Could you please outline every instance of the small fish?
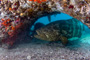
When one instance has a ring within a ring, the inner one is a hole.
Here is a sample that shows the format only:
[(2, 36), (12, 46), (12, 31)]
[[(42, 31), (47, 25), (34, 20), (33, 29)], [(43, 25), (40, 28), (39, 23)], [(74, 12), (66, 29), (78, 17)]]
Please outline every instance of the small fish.
[(36, 33), (38, 33), (33, 36), (37, 38), (38, 38), (38, 39), (50, 41), (57, 41), (59, 40), (63, 43), (61, 44), (67, 45), (68, 42), (68, 38), (77, 37), (81, 37), (83, 29), (83, 26), (85, 26), (79, 23), (81, 22), (74, 18), (71, 19), (67, 20), (62, 20), (56, 21), (46, 25), (44, 27), (40, 27), (42, 28), (36, 30)]

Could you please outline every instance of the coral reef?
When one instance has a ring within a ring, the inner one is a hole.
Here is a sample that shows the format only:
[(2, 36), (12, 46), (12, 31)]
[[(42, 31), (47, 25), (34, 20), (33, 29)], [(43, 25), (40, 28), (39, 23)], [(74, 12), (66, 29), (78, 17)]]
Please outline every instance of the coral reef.
[(0, 39), (1, 43), (8, 44), (9, 45), (13, 45), (15, 43), (16, 39), (14, 38), (17, 38), (20, 33), (26, 31), (26, 30), (29, 31), (30, 26), (32, 26), (36, 20), (40, 17), (44, 16), (48, 16), (50, 22), (50, 15), (59, 13), (61, 13), (57, 11), (57, 10), (53, 12), (51, 8), (49, 8), (47, 3), (49, 3), (45, 0), (40, 1), (38, 0), (39, 1), (35, 0), (37, 1), (29, 0), (23, 0), (25, 1), (19, 0), (11, 0), (13, 1), (9, 0), (2, 0), (0, 4), (0, 9), (1, 7), (0, 11), (1, 15), (0, 22), (0, 34), (1, 32)]
[[(79, 23), (81, 22), (74, 18), (71, 19), (67, 20), (61, 20), (53, 22), (43, 27), (41, 27), (41, 28), (36, 30), (37, 34), (33, 35), (37, 38), (43, 40), (52, 41), (56, 41), (61, 40), (61, 41), (65, 46), (68, 42), (68, 38), (77, 37), (81, 37), (82, 33), (82, 32), (84, 29), (84, 25), (82, 25)], [(77, 34), (76, 35), (76, 33), (77, 33)]]
[(13, 45), (16, 40), (17, 39), (13, 39), (13, 38), (17, 38), (19, 33), (26, 31), (26, 30), (29, 31), (29, 27), (31, 27), (38, 18), (44, 16), (48, 16), (49, 22), (51, 19), (50, 15), (55, 14), (57, 14), (61, 12), (68, 14), (73, 17), (76, 18), (85, 24), (89, 27), (90, 27), (89, 23), (90, 23), (89, 19), (90, 19), (89, 13), (90, 15), (89, 7), (90, 3), (89, 5), (89, 0), (0, 0), (0, 17), (1, 15), (0, 20), (0, 41), (1, 43), (5, 43), (9, 45)]
[[(62, 8), (63, 8), (63, 12), (81, 21), (82, 23), (86, 24), (90, 28), (90, 1), (89, 0), (57, 0), (57, 2), (61, 5)], [(56, 0), (55, 0), (56, 1)]]

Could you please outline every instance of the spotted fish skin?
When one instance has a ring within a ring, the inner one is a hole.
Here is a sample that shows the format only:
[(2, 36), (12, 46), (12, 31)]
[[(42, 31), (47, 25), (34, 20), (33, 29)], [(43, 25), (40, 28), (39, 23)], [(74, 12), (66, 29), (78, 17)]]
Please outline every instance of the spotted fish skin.
[(83, 28), (81, 27), (85, 26), (80, 24), (80, 23), (81, 22), (74, 18), (67, 20), (61, 20), (53, 22), (41, 28), (36, 30), (37, 34), (33, 36), (35, 37), (42, 40), (52, 41), (56, 41), (60, 40), (63, 41), (61, 42), (65, 44), (68, 42), (65, 42), (69, 39), (68, 38), (76, 37), (80, 37), (82, 34), (82, 32)]

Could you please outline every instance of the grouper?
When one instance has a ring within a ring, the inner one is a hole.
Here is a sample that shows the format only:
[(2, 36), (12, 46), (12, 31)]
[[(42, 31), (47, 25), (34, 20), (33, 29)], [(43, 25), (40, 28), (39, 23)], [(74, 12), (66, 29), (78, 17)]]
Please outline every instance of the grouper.
[(34, 37), (41, 40), (52, 41), (59, 41), (60, 40), (61, 41), (63, 45), (67, 45), (67, 44), (69, 40), (67, 39), (74, 37), (81, 37), (82, 33), (82, 32), (84, 29), (84, 24), (81, 24), (81, 22), (74, 18), (66, 20), (60, 20), (53, 22), (50, 23), (36, 30), (36, 34), (34, 34)]

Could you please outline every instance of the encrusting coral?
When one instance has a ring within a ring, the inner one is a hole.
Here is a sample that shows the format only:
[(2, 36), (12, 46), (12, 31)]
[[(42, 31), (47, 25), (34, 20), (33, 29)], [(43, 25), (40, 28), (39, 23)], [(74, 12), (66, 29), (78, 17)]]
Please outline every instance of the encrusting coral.
[(59, 0), (61, 1), (58, 0), (58, 1), (63, 9), (63, 12), (79, 20), (90, 28), (90, 15), (89, 17), (90, 13), (90, 1), (88, 0)]
[(22, 0), (24, 1), (20, 0), (2, 0), (0, 4), (0, 9), (1, 7), (0, 11), (1, 15), (0, 22), (0, 33), (1, 33), (0, 37), (0, 41), (2, 44), (6, 44), (11, 46), (15, 43), (16, 39), (14, 38), (17, 38), (20, 33), (25, 31), (29, 31), (30, 26), (34, 25), (33, 24), (39, 17), (44, 16), (48, 16), (48, 17), (50, 21), (50, 15), (56, 13), (56, 14), (61, 12), (58, 12), (55, 6), (53, 6), (53, 7), (55, 11), (52, 10), (48, 5), (49, 3), (45, 0)]

